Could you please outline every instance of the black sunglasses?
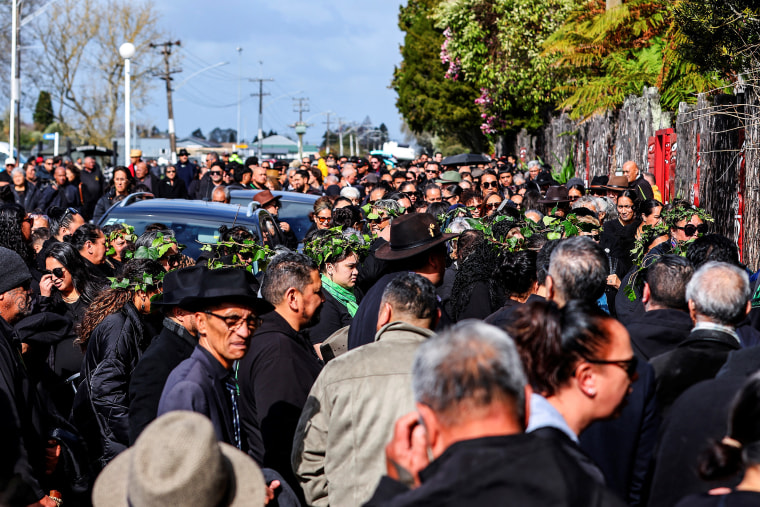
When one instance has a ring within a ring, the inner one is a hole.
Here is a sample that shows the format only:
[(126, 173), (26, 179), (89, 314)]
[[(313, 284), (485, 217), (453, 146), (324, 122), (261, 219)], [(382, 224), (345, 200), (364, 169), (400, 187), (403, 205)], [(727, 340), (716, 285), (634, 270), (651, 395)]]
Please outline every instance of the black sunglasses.
[(690, 224), (686, 225), (682, 227), (675, 226), (676, 229), (683, 230), (685, 235), (688, 237), (694, 236), (696, 234), (694, 233), (705, 234), (708, 232), (708, 225), (703, 223), (698, 225)]
[(498, 183), (494, 181), (495, 182), (481, 182), (481, 186), (484, 188), (496, 188), (498, 187)]
[(636, 373), (637, 366), (638, 362), (638, 358), (634, 355), (631, 359), (625, 360), (609, 360), (589, 359), (585, 359), (585, 361), (592, 364), (609, 365), (614, 365), (619, 367), (623, 369), (626, 373), (629, 379), (633, 380)]
[(220, 175), (223, 173), (220, 171), (210, 171), (210, 174), (213, 175)]
[(51, 274), (55, 277), (59, 279), (61, 279), (64, 277), (64, 273), (63, 269), (59, 267), (60, 268), (55, 268), (51, 270), (47, 270), (43, 271), (43, 274), (46, 275)]

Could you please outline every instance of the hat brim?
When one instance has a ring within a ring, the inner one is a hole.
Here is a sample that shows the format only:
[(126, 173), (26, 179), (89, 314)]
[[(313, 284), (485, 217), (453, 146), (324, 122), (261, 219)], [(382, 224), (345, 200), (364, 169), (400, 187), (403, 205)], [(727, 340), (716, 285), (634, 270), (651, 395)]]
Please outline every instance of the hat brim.
[[(250, 457), (233, 446), (222, 442), (218, 442), (222, 453), (231, 467), (234, 479), (233, 488), (229, 497), (229, 502), (224, 505), (231, 507), (241, 507), (249, 505), (262, 505), (266, 497), (266, 484), (261, 470)], [(126, 450), (115, 457), (103, 470), (96, 479), (93, 489), (92, 495), (93, 505), (100, 506), (129, 507), (128, 492), (128, 483), (130, 463), (130, 457), (134, 451), (134, 447)]]
[[(608, 186), (604, 185), (606, 186), (597, 187), (595, 188), (599, 188), (603, 189), (617, 192), (621, 192), (621, 193), (629, 188), (629, 187)], [(594, 188), (596, 187), (592, 187), (590, 188)]]
[(273, 198), (264, 202), (255, 201), (255, 198), (254, 201), (260, 204), (258, 205), (261, 207), (263, 207), (275, 201), (279, 201), (281, 198), (281, 196), (276, 195), (278, 196), (273, 195)]
[(399, 260), (412, 257), (448, 240), (458, 236), (460, 234), (452, 233), (444, 233), (439, 237), (434, 239), (429, 242), (412, 248), (400, 250), (392, 250), (390, 242), (388, 242), (379, 247), (375, 252), (375, 257), (382, 260)]
[(541, 204), (549, 204), (568, 203), (572, 201), (568, 198), (567, 199), (563, 198), (564, 199), (542, 199), (538, 201)]
[(190, 311), (196, 311), (224, 303), (232, 302), (242, 306), (252, 308), (259, 316), (272, 310), (273, 306), (262, 298), (254, 297), (243, 295), (230, 295), (218, 296), (211, 295), (207, 296), (192, 296), (184, 298), (174, 306)]

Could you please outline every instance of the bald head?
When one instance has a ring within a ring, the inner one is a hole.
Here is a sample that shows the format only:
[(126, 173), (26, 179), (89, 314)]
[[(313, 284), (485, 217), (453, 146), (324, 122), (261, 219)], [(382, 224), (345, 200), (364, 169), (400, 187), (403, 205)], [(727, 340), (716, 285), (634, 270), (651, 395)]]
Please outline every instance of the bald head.
[(626, 176), (629, 183), (634, 181), (638, 178), (639, 174), (639, 169), (636, 163), (632, 161), (628, 161), (623, 164), (622, 170), (625, 176)]

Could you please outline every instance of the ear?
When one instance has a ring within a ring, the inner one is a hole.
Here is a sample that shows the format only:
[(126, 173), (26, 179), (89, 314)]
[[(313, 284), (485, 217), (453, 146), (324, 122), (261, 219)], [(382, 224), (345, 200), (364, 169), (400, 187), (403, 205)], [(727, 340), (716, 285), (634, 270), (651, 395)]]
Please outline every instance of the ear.
[(207, 315), (202, 312), (194, 312), (194, 316), (199, 335), (207, 335), (208, 325)]
[(555, 285), (551, 276), (547, 274), (545, 281), (546, 299), (553, 302), (555, 295)]
[(577, 368), (575, 374), (576, 381), (581, 391), (589, 398), (595, 397), (597, 393), (596, 378), (593, 370), (590, 364), (582, 361)]
[(441, 318), (442, 314), (441, 308), (437, 306), (435, 314), (431, 322), (430, 327), (431, 330), (435, 330)]
[(751, 300), (747, 302), (747, 304), (745, 312), (745, 316), (749, 314), (752, 308), (752, 304)]
[(287, 289), (284, 297), (286, 302), (287, 302), (288, 306), (291, 311), (298, 312), (300, 305), (300, 294), (298, 290), (293, 287)]
[(531, 397), (534, 392), (530, 384), (526, 384), (524, 391), (525, 391), (525, 402), (524, 415), (523, 428), (527, 428), (529, 423), (530, 415), (530, 405)]
[(643, 304), (647, 304), (651, 298), (651, 293), (649, 285), (647, 282), (645, 282), (642, 294), (642, 300)]
[(697, 317), (697, 315), (696, 306), (693, 300), (689, 300), (688, 303), (689, 314), (693, 323), (696, 323)]
[(425, 428), (428, 445), (430, 449), (436, 449), (436, 444), (438, 444), (441, 437), (441, 426), (437, 417), (430, 407), (420, 403), (416, 403), (416, 407), (420, 417), (421, 421)]
[(392, 321), (392, 316), (393, 312), (392, 308), (390, 304), (386, 302), (381, 307), (378, 316), (376, 330), (380, 330), (385, 325)]

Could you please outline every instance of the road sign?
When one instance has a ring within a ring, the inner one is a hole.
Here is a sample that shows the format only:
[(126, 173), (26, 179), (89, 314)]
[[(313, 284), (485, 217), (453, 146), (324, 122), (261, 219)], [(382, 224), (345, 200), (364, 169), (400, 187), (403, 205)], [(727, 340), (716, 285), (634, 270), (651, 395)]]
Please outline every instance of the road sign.
[(48, 134), (43, 134), (43, 139), (46, 140), (54, 140), (56, 135), (56, 133), (46, 133)]

